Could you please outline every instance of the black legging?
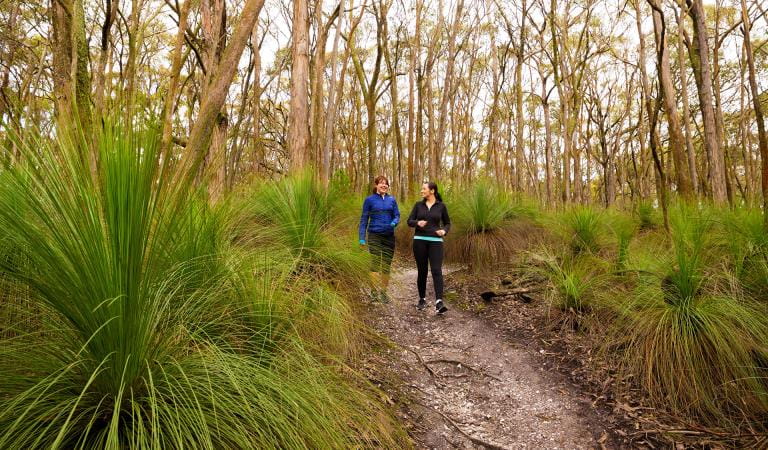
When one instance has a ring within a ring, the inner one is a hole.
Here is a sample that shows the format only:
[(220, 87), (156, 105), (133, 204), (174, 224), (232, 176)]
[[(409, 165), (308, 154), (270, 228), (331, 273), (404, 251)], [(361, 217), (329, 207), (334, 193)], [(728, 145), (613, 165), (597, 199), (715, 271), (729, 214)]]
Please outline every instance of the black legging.
[(426, 288), (428, 268), (431, 268), (436, 299), (442, 299), (443, 295), (443, 286), (442, 263), (444, 250), (442, 242), (413, 239), (413, 250), (418, 270), (417, 283), (419, 298), (426, 298)]
[(368, 248), (372, 256), (371, 261), (371, 271), (385, 274), (389, 274), (394, 253), (395, 245), (395, 238), (394, 234), (384, 234), (368, 232)]

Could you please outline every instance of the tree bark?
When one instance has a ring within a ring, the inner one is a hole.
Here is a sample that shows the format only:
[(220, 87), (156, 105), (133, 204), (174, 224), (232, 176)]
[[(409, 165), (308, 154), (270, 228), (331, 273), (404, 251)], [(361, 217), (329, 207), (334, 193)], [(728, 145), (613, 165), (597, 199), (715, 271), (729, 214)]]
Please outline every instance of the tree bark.
[[(341, 28), (343, 24), (343, 13), (345, 2), (341, 0), (338, 7), (339, 12), (337, 20), (332, 53), (331, 66), (331, 76), (329, 84), (328, 104), (325, 111), (326, 119), (324, 124), (322, 148), (321, 153), (320, 176), (322, 181), (327, 184), (331, 176), (330, 159), (331, 147), (333, 140), (334, 121), (336, 117), (337, 99), (337, 81), (338, 73), (337, 68), (339, 45), (341, 38)], [(349, 52), (348, 49), (342, 62), (343, 64), (347, 63)]]
[(766, 133), (763, 110), (760, 100), (760, 95), (757, 84), (757, 79), (754, 60), (754, 55), (752, 47), (750, 34), (751, 30), (751, 25), (747, 7), (745, 0), (741, 0), (741, 12), (743, 24), (744, 43), (746, 55), (749, 78), (749, 83), (757, 125), (758, 133), (758, 140), (761, 163), (761, 189), (763, 197), (763, 205), (764, 227), (768, 231), (768, 137)]
[(119, 0), (107, 0), (105, 10), (105, 19), (101, 31), (100, 53), (99, 58), (98, 67), (96, 71), (95, 104), (95, 111), (103, 117), (105, 112), (104, 102), (106, 77), (106, 68), (110, 53), (111, 31), (112, 26), (117, 16), (119, 5)]
[(448, 41), (448, 54), (446, 64), (446, 73), (443, 84), (438, 126), (436, 136), (436, 146), (434, 154), (435, 159), (433, 179), (440, 179), (442, 172), (442, 149), (444, 148), (446, 128), (448, 101), (455, 96), (453, 84), (455, 61), (457, 56), (456, 45), (456, 41), (464, 4), (464, 0), (458, 0), (454, 18), (450, 30)]
[(699, 186), (695, 152), (692, 140), (690, 112), (688, 90), (688, 81), (687, 68), (685, 64), (685, 56), (686, 48), (684, 42), (683, 16), (677, 14), (678, 34), (677, 59), (680, 75), (680, 81), (682, 93), (682, 99), (683, 111), (682, 118), (685, 135), (686, 150), (692, 189), (695, 194), (699, 192)]
[(223, 52), (220, 63), (212, 75), (207, 95), (202, 99), (197, 118), (190, 132), (185, 158), (183, 175), (187, 177), (194, 177), (207, 152), (208, 147), (222, 107), (226, 98), (229, 87), (237, 70), (238, 62), (240, 58), (263, 5), (265, 0), (247, 0), (243, 7), (240, 19), (232, 35), (231, 41), (226, 47)]
[[(311, 140), (311, 150), (313, 163), (319, 167), (323, 181), (323, 161), (322, 150), (324, 142), (323, 136), (325, 129), (324, 122), (326, 110), (323, 106), (324, 102), (324, 78), (326, 53), (325, 49), (330, 28), (340, 14), (342, 4), (339, 3), (326, 23), (322, 24), (322, 0), (318, 0), (315, 6), (315, 21), (318, 32), (317, 42), (313, 59), (312, 94), (312, 100), (310, 104), (310, 115), (312, 119)], [(338, 43), (336, 40), (334, 52), (338, 47)], [(337, 39), (339, 33), (337, 28)]]
[[(90, 140), (93, 136), (91, 109), (91, 87), (88, 66), (89, 52), (85, 34), (84, 10), (82, 0), (52, 0), (50, 9), (51, 19), (53, 65), (52, 69), (54, 89), (56, 122), (59, 134), (64, 135), (72, 133), (83, 136)], [(89, 144), (82, 148), (82, 155), (92, 174), (96, 173), (98, 162), (95, 146)]]
[(291, 161), (291, 170), (294, 172), (303, 170), (309, 162), (309, 148), (310, 144), (309, 127), (310, 122), (308, 89), (309, 79), (309, 25), (307, 0), (293, 0), (292, 57), (290, 105), (288, 135), (288, 145)]
[(171, 143), (173, 113), (175, 109), (174, 101), (177, 94), (181, 68), (182, 64), (182, 54), (184, 39), (186, 33), (188, 13), (190, 8), (191, 0), (185, 0), (180, 8), (179, 15), (179, 26), (172, 56), (172, 62), (169, 86), (164, 101), (162, 122), (163, 126), (161, 141), (161, 152), (165, 153), (169, 151)]
[(657, 56), (657, 65), (661, 92), (668, 121), (669, 145), (673, 160), (675, 170), (677, 190), (683, 198), (689, 201), (693, 199), (693, 190), (690, 179), (688, 166), (686, 162), (683, 136), (676, 103), (676, 94), (673, 87), (668, 52), (665, 18), (659, 4), (654, 0), (647, 0), (652, 10)]
[[(400, 126), (398, 109), (399, 99), (396, 67), (392, 60), (392, 56), (388, 45), (389, 35), (386, 12), (383, 14), (384, 54), (390, 80), (389, 85), (391, 104), (391, 117), (394, 134), (394, 141), (396, 165), (396, 179), (399, 184), (403, 182), (402, 171), (402, 163), (403, 149), (402, 134)], [(400, 186), (398, 190), (400, 193), (400, 201), (404, 200), (405, 190)]]
[(709, 45), (707, 40), (706, 19), (702, 0), (686, 0), (688, 7), (688, 13), (692, 19), (694, 36), (693, 43), (693, 49), (690, 53), (690, 57), (697, 83), (701, 111), (704, 124), (704, 144), (709, 161), (709, 181), (714, 202), (720, 205), (726, 203), (727, 199), (724, 162), (724, 156), (718, 140), (717, 122), (714, 110), (713, 87), (709, 58)]

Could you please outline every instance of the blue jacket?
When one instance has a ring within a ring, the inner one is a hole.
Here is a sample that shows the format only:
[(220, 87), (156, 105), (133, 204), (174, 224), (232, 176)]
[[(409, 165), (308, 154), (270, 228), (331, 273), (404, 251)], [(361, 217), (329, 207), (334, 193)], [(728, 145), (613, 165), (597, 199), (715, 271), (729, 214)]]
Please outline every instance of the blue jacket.
[(366, 239), (366, 231), (375, 233), (386, 234), (393, 234), (396, 226), (400, 220), (400, 214), (396, 200), (392, 195), (386, 194), (383, 196), (376, 194), (372, 194), (366, 198), (363, 204), (362, 213), (359, 226), (359, 239), (362, 241)]

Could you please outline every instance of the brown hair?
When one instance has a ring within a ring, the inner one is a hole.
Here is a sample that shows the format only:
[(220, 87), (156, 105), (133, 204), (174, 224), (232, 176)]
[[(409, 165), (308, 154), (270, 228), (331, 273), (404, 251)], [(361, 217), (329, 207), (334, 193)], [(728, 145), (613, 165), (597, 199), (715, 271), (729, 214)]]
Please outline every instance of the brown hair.
[(389, 181), (387, 177), (383, 175), (378, 175), (374, 180), (373, 194), (376, 194), (377, 192), (376, 186), (382, 181), (386, 181), (386, 184), (389, 185)]
[(436, 183), (432, 181), (428, 181), (423, 184), (427, 185), (428, 189), (434, 191), (434, 195), (437, 201), (443, 202), (442, 197), (438, 190), (438, 187)]

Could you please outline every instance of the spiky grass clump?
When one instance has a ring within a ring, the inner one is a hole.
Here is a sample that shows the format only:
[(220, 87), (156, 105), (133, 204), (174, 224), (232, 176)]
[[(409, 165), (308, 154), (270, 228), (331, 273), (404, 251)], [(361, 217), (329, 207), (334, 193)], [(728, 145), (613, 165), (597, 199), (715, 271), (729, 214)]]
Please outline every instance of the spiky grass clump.
[(7, 246), (20, 255), (26, 265), (3, 263), (2, 273), (27, 287), (28, 315), (37, 314), (37, 320), (3, 324), (0, 328), (12, 328), (15, 335), (0, 342), (0, 448), (334, 448), (378, 444), (395, 446), (387, 416), (364, 395), (340, 378), (333, 368), (320, 365), (297, 338), (268, 324), (287, 319), (275, 317), (271, 298), (253, 298), (253, 270), (231, 254), (217, 223), (225, 217), (210, 209), (187, 181), (173, 183), (161, 164), (157, 134), (107, 133), (98, 139), (99, 169), (92, 174), (84, 156), (93, 141), (52, 143), (38, 142), (25, 146), (25, 163), (10, 170), (0, 193), (0, 223)]
[(700, 418), (710, 423), (732, 425), (744, 416), (754, 418), (766, 413), (764, 370), (757, 361), (764, 359), (768, 326), (763, 309), (723, 281), (722, 268), (716, 265), (717, 257), (711, 246), (711, 216), (690, 206), (678, 206), (670, 212), (671, 235), (666, 254), (660, 249), (655, 249), (642, 264), (637, 287), (624, 304), (617, 325), (617, 340), (623, 343), (623, 359), (625, 366), (637, 379), (657, 404), (670, 408), (674, 412)]
[(616, 268), (621, 271), (626, 267), (629, 257), (630, 244), (638, 229), (638, 224), (632, 217), (619, 211), (612, 211), (608, 217), (607, 223), (608, 227), (615, 238), (616, 246)]
[(468, 190), (460, 193), (453, 198), (450, 207), (452, 230), (447, 245), (447, 259), (469, 264), (470, 269), (482, 269), (491, 264), (508, 261), (512, 255), (519, 251), (527, 244), (525, 236), (521, 236), (521, 219), (530, 218), (532, 212), (505, 192), (486, 180), (481, 180)]
[(768, 231), (765, 227), (763, 219), (763, 213), (758, 209), (741, 208), (720, 214), (721, 225), (720, 230), (720, 237), (723, 247), (727, 249), (732, 259), (734, 272), (737, 278), (750, 295), (759, 300), (764, 302), (768, 301)]
[(659, 214), (658, 213), (651, 202), (647, 201), (640, 201), (636, 206), (635, 211), (639, 224), (640, 230), (651, 230), (655, 229), (659, 226), (660, 222)]
[(568, 254), (558, 255), (549, 250), (544, 249), (532, 255), (534, 261), (538, 263), (536, 271), (542, 274), (549, 282), (548, 296), (550, 305), (563, 312), (580, 313), (589, 311), (595, 306), (596, 292), (603, 283), (605, 277), (604, 273), (604, 262), (596, 258), (575, 258)]
[(603, 239), (606, 229), (606, 217), (604, 212), (590, 205), (578, 205), (571, 208), (555, 217), (554, 228), (556, 233), (560, 235), (564, 242), (570, 249), (572, 255), (577, 255), (585, 253), (597, 253), (604, 245)]
[(252, 230), (253, 243), (264, 248), (271, 248), (275, 251), (287, 251), (295, 263), (294, 274), (343, 284), (347, 287), (356, 286), (366, 278), (368, 267), (368, 255), (359, 250), (348, 237), (357, 224), (345, 203), (343, 192), (322, 187), (311, 173), (303, 173), (275, 182), (269, 183), (245, 200), (246, 204), (243, 208), (246, 219), (250, 217), (252, 221), (243, 221)]

